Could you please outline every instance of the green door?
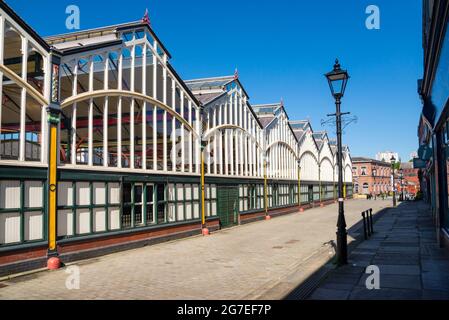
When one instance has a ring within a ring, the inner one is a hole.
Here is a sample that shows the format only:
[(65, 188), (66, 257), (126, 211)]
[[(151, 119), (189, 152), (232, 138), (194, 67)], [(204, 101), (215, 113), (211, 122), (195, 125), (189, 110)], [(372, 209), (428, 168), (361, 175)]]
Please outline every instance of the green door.
[(308, 188), (308, 201), (309, 203), (313, 203), (314, 198), (312, 197), (314, 196), (313, 191), (313, 185), (309, 185)]
[(218, 214), (220, 221), (220, 227), (224, 228), (239, 224), (238, 223), (238, 186), (217, 186), (217, 202)]

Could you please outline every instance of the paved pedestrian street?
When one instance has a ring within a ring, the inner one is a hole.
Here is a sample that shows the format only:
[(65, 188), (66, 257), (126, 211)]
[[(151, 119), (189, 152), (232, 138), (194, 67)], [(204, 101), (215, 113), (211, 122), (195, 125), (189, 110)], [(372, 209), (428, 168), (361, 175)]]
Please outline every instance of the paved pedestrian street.
[[(335, 238), (337, 214), (337, 206), (333, 204), (322, 208), (316, 208), (266, 221), (257, 222), (214, 233), (208, 237), (196, 237), (118, 253), (73, 264), (80, 268), (80, 288), (69, 290), (66, 285), (72, 274), (67, 273), (67, 267), (56, 271), (44, 271), (0, 282), (0, 299), (262, 299), (280, 299), (329, 259), (329, 246), (322, 245)], [(376, 212), (390, 205), (391, 201), (375, 200), (351, 200), (344, 203), (348, 227), (352, 235), (351, 227), (362, 219), (359, 213), (371, 207)], [(312, 268), (306, 263), (313, 257), (324, 253), (324, 258)], [(301, 275), (292, 277), (298, 270)], [(354, 241), (350, 235), (349, 241)]]
[[(350, 265), (332, 271), (310, 297), (312, 299), (392, 299), (398, 300), (421, 299), (449, 299), (449, 255), (444, 249), (440, 249), (436, 242), (437, 237), (428, 206), (423, 203), (411, 203), (401, 203), (396, 209), (391, 209), (375, 223), (374, 236), (361, 244), (354, 250), (349, 258)], [(366, 284), (369, 274), (365, 273), (366, 267), (370, 265), (378, 266), (380, 273), (380, 289), (368, 290)]]

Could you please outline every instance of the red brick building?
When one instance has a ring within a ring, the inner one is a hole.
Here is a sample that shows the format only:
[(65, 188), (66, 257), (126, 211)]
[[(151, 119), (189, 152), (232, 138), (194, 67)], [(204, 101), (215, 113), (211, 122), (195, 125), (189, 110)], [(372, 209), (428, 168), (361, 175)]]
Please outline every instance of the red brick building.
[(391, 191), (391, 164), (386, 162), (380, 161), (373, 159), (362, 157), (353, 157), (353, 172), (354, 194), (376, 194), (387, 193)]
[(400, 175), (401, 171), (399, 173), (396, 177), (396, 183), (398, 192), (401, 193), (403, 187), (405, 195), (406, 193), (416, 195), (419, 190), (420, 192), (419, 173), (419, 169), (413, 169), (413, 163), (409, 162), (407, 163), (401, 163), (400, 169), (402, 171), (402, 185), (401, 182)]

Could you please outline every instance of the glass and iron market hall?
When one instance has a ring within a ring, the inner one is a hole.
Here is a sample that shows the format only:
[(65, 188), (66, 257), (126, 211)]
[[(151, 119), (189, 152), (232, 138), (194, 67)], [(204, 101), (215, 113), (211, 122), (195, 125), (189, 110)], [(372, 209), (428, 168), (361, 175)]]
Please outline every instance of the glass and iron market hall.
[[(152, 29), (148, 19), (67, 34), (42, 38), (1, 0), (0, 10), (0, 276), (45, 265), (48, 256), (57, 254), (63, 262), (90, 257), (182, 237), (200, 234), (205, 226), (211, 231), (321, 205), (334, 202), (337, 195), (336, 143), (324, 132), (314, 132), (309, 121), (290, 121), (283, 102), (253, 106), (238, 74), (191, 80), (182, 80), (170, 63), (171, 55)], [(352, 196), (352, 167), (349, 147), (344, 147), (344, 192), (347, 198)]]

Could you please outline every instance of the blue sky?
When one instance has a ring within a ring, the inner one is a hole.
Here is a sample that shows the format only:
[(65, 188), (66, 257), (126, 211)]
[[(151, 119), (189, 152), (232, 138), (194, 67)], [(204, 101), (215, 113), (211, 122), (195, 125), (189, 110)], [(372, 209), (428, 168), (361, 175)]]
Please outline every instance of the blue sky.
[[(222, 1), (200, 0), (183, 1), (146, 0), (110, 1), (61, 0), (57, 1), (43, 0), (37, 1), (7, 0), (6, 2), (42, 36), (65, 33), (66, 7), (71, 4), (79, 5), (81, 13), (81, 29), (85, 29), (140, 19), (148, 7), (153, 28), (173, 56), (172, 63), (180, 74), (185, 79), (233, 74), (235, 67), (239, 70), (240, 79), (248, 92), (252, 104), (276, 102), (282, 97), (291, 119), (311, 119), (314, 131), (327, 130), (332, 137), (335, 128), (321, 126), (320, 121), (336, 110), (323, 74), (331, 70), (336, 56), (340, 59), (343, 68), (347, 68), (351, 76), (343, 102), (342, 109), (358, 116), (358, 122), (346, 128), (343, 142), (350, 146), (353, 156), (374, 156), (377, 151), (392, 150), (399, 152), (403, 160), (408, 160), (409, 154), (417, 148), (417, 126), (421, 108), (417, 90), (417, 79), (422, 77), (421, 0), (339, 0), (325, 1), (287, 0), (234, 0)], [(380, 30), (369, 30), (365, 28), (366, 7), (373, 4), (380, 8)]]

